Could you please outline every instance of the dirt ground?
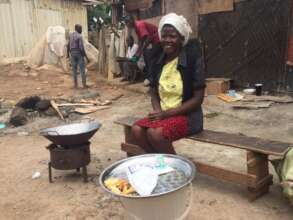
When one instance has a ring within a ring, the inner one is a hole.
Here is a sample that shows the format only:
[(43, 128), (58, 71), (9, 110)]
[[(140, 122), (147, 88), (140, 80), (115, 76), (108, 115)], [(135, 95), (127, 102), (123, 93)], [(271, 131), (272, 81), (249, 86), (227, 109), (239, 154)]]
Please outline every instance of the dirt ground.
[[(49, 159), (49, 153), (46, 146), (50, 143), (38, 134), (40, 129), (63, 123), (57, 117), (49, 118), (36, 118), (26, 126), (15, 128), (10, 128), (0, 131), (0, 219), (11, 220), (29, 220), (33, 219), (48, 220), (58, 220), (125, 219), (123, 210), (118, 199), (110, 196), (103, 191), (98, 183), (98, 178), (103, 169), (112, 163), (126, 156), (120, 150), (120, 144), (123, 139), (123, 128), (112, 123), (114, 120), (122, 116), (131, 115), (144, 116), (150, 109), (150, 103), (147, 95), (131, 92), (107, 85), (99, 79), (95, 79), (96, 84), (91, 86), (91, 91), (98, 91), (103, 99), (108, 99), (120, 93), (125, 95), (113, 103), (110, 109), (100, 111), (86, 116), (100, 121), (103, 125), (92, 139), (91, 152), (91, 162), (88, 168), (90, 179), (89, 183), (83, 183), (81, 176), (73, 171), (63, 171), (53, 170), (54, 183), (49, 184), (47, 164)], [(271, 189), (270, 193), (252, 203), (248, 202), (245, 188), (234, 184), (219, 181), (203, 175), (198, 175), (193, 182), (193, 206), (188, 219), (209, 220), (232, 220), (236, 219), (243, 220), (275, 220), (279, 219), (288, 220), (293, 218), (293, 210), (288, 201), (284, 198), (275, 173), (271, 167), (275, 182)], [(213, 97), (207, 97), (204, 104), (204, 114), (216, 112), (215, 117), (205, 119), (205, 127), (217, 130), (243, 134), (284, 141), (293, 141), (293, 104), (276, 104), (268, 109), (258, 110), (233, 110), (226, 104)], [(21, 66), (0, 68), (0, 98), (7, 100), (16, 101), (20, 98), (27, 95), (40, 95), (58, 97), (70, 96), (84, 91), (73, 92), (70, 76), (54, 72), (25, 72)], [(187, 140), (180, 140), (174, 144), (178, 153), (202, 161), (239, 171), (245, 171), (246, 152), (208, 144), (197, 143)], [(41, 172), (41, 177), (37, 179), (31, 179), (32, 174), (37, 171)], [(19, 131), (26, 131), (29, 135), (24, 135)]]

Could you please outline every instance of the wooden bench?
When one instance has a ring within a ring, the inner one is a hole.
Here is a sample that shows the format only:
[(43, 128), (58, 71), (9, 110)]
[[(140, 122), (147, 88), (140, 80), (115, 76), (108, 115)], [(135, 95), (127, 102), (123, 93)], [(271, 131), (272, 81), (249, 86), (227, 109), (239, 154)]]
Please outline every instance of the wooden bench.
[[(269, 187), (273, 182), (273, 178), (269, 171), (268, 156), (271, 155), (281, 157), (283, 157), (292, 145), (289, 143), (265, 140), (260, 138), (252, 137), (236, 134), (232, 134), (208, 130), (201, 131), (201, 133), (187, 137), (187, 139), (203, 142), (221, 145), (229, 147), (242, 149), (247, 151), (247, 173), (241, 173), (210, 165), (194, 161), (198, 172), (208, 175), (221, 180), (228, 181), (246, 186), (248, 189), (248, 196), (250, 201), (253, 201), (259, 197), (269, 192)], [(121, 145), (121, 150), (126, 152), (128, 156), (132, 156), (146, 153), (143, 149), (136, 145), (134, 145), (130, 135), (131, 127), (138, 118), (134, 117), (124, 117), (115, 121), (115, 123), (124, 126), (125, 140)]]

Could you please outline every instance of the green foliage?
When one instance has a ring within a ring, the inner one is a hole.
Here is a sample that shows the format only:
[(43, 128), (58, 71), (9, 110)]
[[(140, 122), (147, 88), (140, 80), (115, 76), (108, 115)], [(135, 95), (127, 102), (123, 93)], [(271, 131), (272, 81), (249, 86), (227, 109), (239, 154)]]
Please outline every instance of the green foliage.
[(110, 5), (105, 3), (105, 4), (98, 5), (94, 7), (92, 7), (88, 9), (88, 21), (92, 21), (92, 18), (96, 17), (98, 20), (99, 23), (99, 17), (103, 19), (104, 20), (104, 24), (109, 25), (107, 24), (111, 24), (112, 19), (111, 16), (110, 11), (111, 13), (111, 7)]

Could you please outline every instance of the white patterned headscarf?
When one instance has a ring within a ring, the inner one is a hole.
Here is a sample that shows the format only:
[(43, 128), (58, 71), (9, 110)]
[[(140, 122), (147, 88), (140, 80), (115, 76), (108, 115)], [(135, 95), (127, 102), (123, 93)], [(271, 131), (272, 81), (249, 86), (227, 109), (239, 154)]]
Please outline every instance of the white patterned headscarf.
[(187, 21), (186, 18), (181, 15), (180, 16), (174, 13), (170, 13), (166, 15), (160, 20), (158, 29), (160, 40), (161, 38), (161, 32), (165, 24), (172, 25), (184, 38), (184, 46), (188, 42), (190, 35), (192, 32), (191, 26), (190, 25)]

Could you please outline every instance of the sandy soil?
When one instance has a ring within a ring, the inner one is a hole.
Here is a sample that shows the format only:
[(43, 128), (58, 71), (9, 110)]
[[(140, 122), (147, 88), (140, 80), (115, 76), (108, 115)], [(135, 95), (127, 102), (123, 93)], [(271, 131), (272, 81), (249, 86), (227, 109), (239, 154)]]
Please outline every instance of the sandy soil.
[[(89, 183), (83, 183), (80, 175), (73, 171), (53, 171), (54, 183), (49, 184), (47, 164), (50, 157), (46, 147), (50, 143), (38, 134), (39, 129), (61, 123), (57, 117), (51, 118), (34, 119), (29, 125), (16, 129), (7, 129), (12, 132), (0, 133), (0, 219), (11, 220), (17, 219), (27, 220), (36, 219), (49, 220), (114, 219), (125, 219), (123, 210), (118, 200), (103, 192), (97, 181), (99, 175), (105, 167), (120, 159), (125, 158), (125, 154), (120, 151), (120, 143), (123, 139), (123, 129), (119, 126), (113, 124), (114, 120), (125, 115), (135, 115), (142, 116), (151, 108), (147, 95), (128, 92), (117, 88), (105, 85), (98, 80), (97, 86), (92, 86), (91, 90), (99, 91), (102, 97), (107, 98), (123, 91), (124, 96), (113, 103), (110, 109), (100, 111), (87, 116), (98, 120), (104, 125), (92, 139), (91, 152), (91, 162), (88, 168), (90, 179)], [(245, 188), (234, 184), (219, 181), (199, 174), (193, 183), (194, 194), (192, 210), (188, 218), (203, 220), (209, 219), (222, 220), (246, 219), (255, 220), (275, 220), (280, 219), (287, 220), (292, 219), (293, 210), (283, 196), (274, 171), (270, 169), (275, 178), (275, 183), (271, 188), (271, 192), (251, 204), (247, 201)], [(293, 119), (292, 104), (276, 105), (264, 110), (248, 110), (235, 111), (213, 97), (208, 97), (205, 102), (204, 107), (206, 113), (217, 112), (218, 116), (205, 119), (205, 127), (217, 130), (233, 132), (273, 139), (293, 142), (293, 131), (292, 127)], [(40, 73), (36, 76), (21, 75), (23, 69), (8, 68), (0, 73), (0, 97), (7, 99), (16, 100), (24, 95), (41, 94), (55, 96), (72, 94), (70, 76), (57, 73)], [(186, 140), (182, 140), (175, 143), (176, 148), (179, 153), (199, 160), (240, 171), (245, 171), (245, 152), (208, 144), (196, 143)], [(41, 178), (33, 180), (30, 176), (37, 171), (41, 172)], [(22, 136), (18, 131), (29, 131), (29, 136)]]

